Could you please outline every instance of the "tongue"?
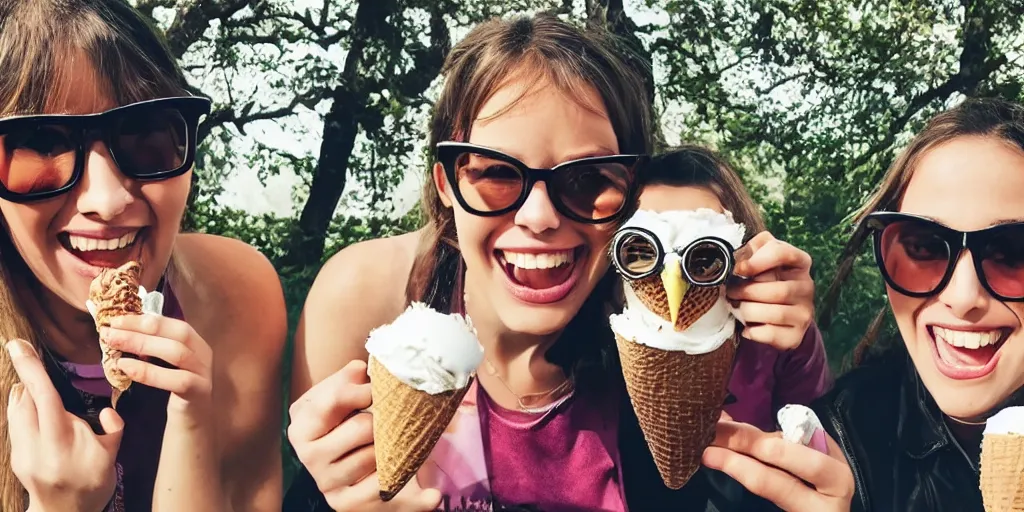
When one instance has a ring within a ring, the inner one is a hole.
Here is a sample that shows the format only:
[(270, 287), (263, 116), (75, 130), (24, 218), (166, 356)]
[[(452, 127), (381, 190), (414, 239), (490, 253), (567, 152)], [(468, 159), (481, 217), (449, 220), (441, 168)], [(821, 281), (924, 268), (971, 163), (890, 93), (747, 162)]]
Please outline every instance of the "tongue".
[(534, 289), (546, 289), (554, 287), (563, 283), (570, 278), (573, 267), (573, 264), (566, 264), (554, 268), (544, 269), (525, 269), (510, 265), (511, 269), (511, 276), (521, 285)]
[(936, 344), (938, 352), (943, 361), (952, 366), (957, 367), (984, 367), (994, 356), (998, 348), (995, 344), (975, 349), (970, 349), (953, 346), (940, 339), (936, 339)]
[(89, 265), (104, 268), (115, 268), (127, 262), (131, 254), (131, 244), (127, 247), (116, 250), (106, 250), (82, 251), (71, 249), (70, 252)]

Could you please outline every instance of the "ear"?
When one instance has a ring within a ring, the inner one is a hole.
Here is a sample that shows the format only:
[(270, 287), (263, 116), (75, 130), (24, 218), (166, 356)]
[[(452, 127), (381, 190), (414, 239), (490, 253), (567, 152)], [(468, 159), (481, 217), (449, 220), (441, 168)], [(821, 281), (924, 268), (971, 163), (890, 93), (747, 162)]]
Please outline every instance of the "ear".
[(436, 188), (442, 204), (447, 208), (451, 208), (452, 204), (451, 199), (448, 194), (448, 187), (449, 185), (443, 167), (440, 163), (434, 163), (432, 175), (434, 185)]

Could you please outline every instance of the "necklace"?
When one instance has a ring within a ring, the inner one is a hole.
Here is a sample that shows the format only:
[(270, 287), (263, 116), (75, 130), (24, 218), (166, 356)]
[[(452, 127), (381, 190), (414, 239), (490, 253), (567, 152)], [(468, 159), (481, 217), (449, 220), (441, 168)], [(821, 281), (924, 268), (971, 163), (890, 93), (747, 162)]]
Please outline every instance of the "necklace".
[[(546, 391), (521, 395), (517, 394), (500, 375), (494, 365), (489, 360), (485, 358), (488, 374), (495, 377), (506, 389), (506, 390), (516, 398), (519, 412), (536, 413), (547, 411), (562, 401), (558, 400), (551, 403), (536, 407), (530, 407), (525, 402), (543, 398), (560, 393), (565, 390), (570, 389), (573, 385), (573, 379), (568, 377), (556, 386)], [(561, 397), (566, 398), (568, 393)]]
[[(568, 377), (556, 386), (544, 392), (532, 393), (524, 395), (517, 394), (498, 372), (494, 364), (485, 356), (485, 360), (488, 374), (496, 378), (510, 394), (516, 398), (519, 412), (528, 413), (536, 413), (543, 412), (557, 405), (562, 400), (557, 400), (551, 403), (538, 407), (530, 407), (523, 401), (528, 401), (538, 399), (542, 399), (573, 387), (574, 383), (572, 378)], [(469, 302), (468, 293), (463, 292), (463, 311), (468, 317), (467, 306)], [(568, 394), (567, 392), (562, 398), (566, 398)]]

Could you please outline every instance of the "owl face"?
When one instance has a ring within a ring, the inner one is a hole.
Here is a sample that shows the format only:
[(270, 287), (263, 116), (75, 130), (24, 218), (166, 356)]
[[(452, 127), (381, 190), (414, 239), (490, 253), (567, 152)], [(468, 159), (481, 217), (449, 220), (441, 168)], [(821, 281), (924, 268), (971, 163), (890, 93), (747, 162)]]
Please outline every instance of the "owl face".
[[(717, 300), (720, 286), (729, 278), (735, 263), (733, 255), (735, 249), (742, 241), (745, 227), (734, 222), (730, 213), (719, 213), (709, 209), (700, 209), (691, 211), (668, 211), (659, 213), (643, 210), (639, 211), (616, 232), (611, 245), (611, 258), (615, 268), (647, 307), (682, 331), (692, 323)], [(685, 309), (689, 318), (680, 319), (680, 310)]]

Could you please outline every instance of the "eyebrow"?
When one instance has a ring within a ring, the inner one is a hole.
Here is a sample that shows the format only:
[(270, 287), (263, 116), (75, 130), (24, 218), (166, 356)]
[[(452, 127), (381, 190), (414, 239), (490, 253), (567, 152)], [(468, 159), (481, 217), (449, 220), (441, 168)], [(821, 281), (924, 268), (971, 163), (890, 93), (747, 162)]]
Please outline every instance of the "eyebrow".
[(588, 150), (572, 153), (563, 156), (561, 160), (562, 163), (585, 158), (609, 156), (617, 154), (617, 152), (605, 146), (596, 146)]

